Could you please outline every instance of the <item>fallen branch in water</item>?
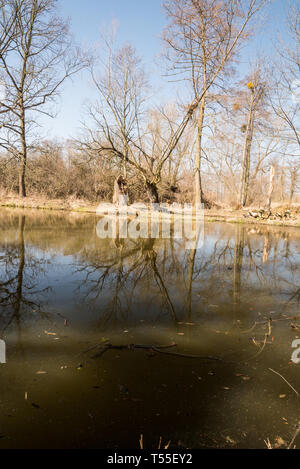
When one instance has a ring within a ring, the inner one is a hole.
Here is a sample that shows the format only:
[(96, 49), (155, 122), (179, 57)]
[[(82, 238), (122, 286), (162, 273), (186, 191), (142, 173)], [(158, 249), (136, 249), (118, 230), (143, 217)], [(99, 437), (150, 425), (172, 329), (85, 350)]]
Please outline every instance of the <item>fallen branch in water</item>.
[[(292, 321), (300, 320), (300, 316), (290, 316), (288, 317), (275, 319), (271, 318), (268, 320), (259, 322), (255, 322), (253, 326), (249, 329), (245, 330), (239, 329), (241, 333), (242, 334), (246, 334), (251, 332), (254, 331), (257, 326), (268, 325), (270, 321), (273, 323), (274, 323), (293, 320)], [(294, 326), (299, 327), (300, 329), (300, 326), (298, 326), (294, 324)]]
[(293, 437), (287, 449), (290, 450), (292, 447), (296, 439), (300, 432), (300, 427), (298, 426), (296, 427), (298, 427), (295, 432)]
[(247, 361), (253, 360), (254, 359), (258, 357), (264, 350), (267, 344), (267, 341), (270, 336), (271, 338), (272, 332), (272, 319), (269, 319), (268, 324), (267, 322), (268, 327), (268, 331), (269, 332), (265, 333), (263, 344), (259, 351), (254, 356), (250, 357)]
[(268, 450), (273, 450), (273, 447), (271, 443), (269, 438), (266, 439), (268, 440), (264, 440), (265, 445), (266, 445)]
[(283, 379), (290, 388), (295, 392), (298, 397), (299, 397), (299, 394), (295, 388), (284, 378), (281, 374), (270, 368), (269, 367), (269, 371), (273, 372), (274, 373)]
[(177, 346), (175, 343), (170, 345), (161, 346), (147, 345), (137, 345), (133, 344), (127, 345), (113, 345), (108, 343), (103, 346), (101, 351), (91, 358), (95, 359), (102, 357), (104, 353), (105, 353), (109, 350), (122, 350), (133, 351), (137, 349), (140, 350), (146, 350), (154, 352), (171, 356), (187, 358), (206, 360), (215, 361), (224, 361), (220, 358), (211, 356), (192, 355), (175, 352), (170, 352), (165, 349), (173, 348)]

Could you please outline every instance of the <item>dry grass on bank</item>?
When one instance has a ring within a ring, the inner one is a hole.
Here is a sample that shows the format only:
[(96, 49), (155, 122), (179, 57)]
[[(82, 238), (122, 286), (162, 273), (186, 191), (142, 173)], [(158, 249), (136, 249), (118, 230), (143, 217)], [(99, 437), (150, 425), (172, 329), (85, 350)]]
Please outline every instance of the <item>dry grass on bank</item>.
[[(33, 209), (57, 211), (80, 212), (85, 213), (96, 213), (98, 204), (89, 202), (89, 201), (72, 197), (64, 199), (49, 199), (45, 197), (31, 196), (24, 199), (18, 197), (14, 194), (6, 195), (0, 193), (0, 207), (15, 208)], [(275, 220), (268, 220), (256, 219), (246, 216), (252, 207), (242, 210), (237, 210), (226, 208), (214, 208), (209, 210), (205, 210), (206, 221), (210, 222), (219, 221), (237, 223), (244, 223), (257, 224), (300, 227), (300, 204), (295, 204), (291, 207), (286, 205), (274, 204), (272, 211), (282, 212), (288, 209), (291, 211), (291, 218), (284, 220), (277, 219)]]
[(82, 212), (95, 213), (97, 208), (97, 204), (93, 204), (88, 201), (71, 197), (63, 199), (49, 199), (45, 197), (39, 196), (32, 196), (24, 198), (20, 198), (15, 195), (0, 196), (0, 206), (4, 207), (13, 208), (36, 209), (44, 210), (65, 211), (73, 211)]

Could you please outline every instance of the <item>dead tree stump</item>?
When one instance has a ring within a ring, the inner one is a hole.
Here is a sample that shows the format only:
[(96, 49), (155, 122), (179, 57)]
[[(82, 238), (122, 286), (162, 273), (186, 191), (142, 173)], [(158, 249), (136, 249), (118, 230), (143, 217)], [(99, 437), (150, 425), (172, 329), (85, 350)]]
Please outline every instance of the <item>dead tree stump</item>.
[(128, 187), (126, 179), (122, 176), (119, 176), (116, 180), (114, 184), (113, 204), (120, 206), (127, 206), (128, 204)]

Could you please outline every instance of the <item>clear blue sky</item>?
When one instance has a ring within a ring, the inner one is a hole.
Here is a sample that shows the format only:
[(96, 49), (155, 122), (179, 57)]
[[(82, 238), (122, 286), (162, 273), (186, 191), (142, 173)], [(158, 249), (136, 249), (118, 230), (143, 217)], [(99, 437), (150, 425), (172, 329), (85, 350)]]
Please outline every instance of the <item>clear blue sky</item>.
[[(59, 0), (60, 14), (71, 19), (71, 27), (76, 42), (80, 43), (85, 47), (95, 46), (99, 42), (101, 30), (115, 20), (119, 22), (118, 35), (118, 43), (129, 42), (136, 48), (138, 53), (143, 59), (150, 76), (150, 80), (162, 98), (168, 96), (171, 88), (161, 76), (161, 72), (155, 63), (155, 59), (161, 50), (161, 43), (159, 37), (166, 22), (161, 0)], [(57, 118), (45, 121), (47, 129), (47, 137), (70, 138), (75, 136), (80, 126), (80, 121), (83, 117), (83, 104), (86, 99), (91, 99), (94, 92), (87, 72), (83, 72), (65, 84), (62, 92), (62, 96), (59, 108), (60, 112)], [(259, 52), (264, 49), (267, 53), (272, 54), (273, 42), (278, 31), (284, 36), (285, 20), (285, 13), (287, 5), (287, 0), (274, 0), (272, 4), (265, 12), (265, 23), (257, 37), (252, 40), (243, 53), (241, 67), (244, 73), (247, 67), (248, 57), (254, 59)]]

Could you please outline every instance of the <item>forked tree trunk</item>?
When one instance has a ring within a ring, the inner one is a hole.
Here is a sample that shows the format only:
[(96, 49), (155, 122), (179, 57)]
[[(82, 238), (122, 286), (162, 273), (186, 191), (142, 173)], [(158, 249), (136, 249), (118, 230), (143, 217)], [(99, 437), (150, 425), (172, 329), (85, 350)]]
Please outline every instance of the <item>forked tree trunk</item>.
[(159, 202), (159, 198), (158, 189), (156, 184), (152, 182), (146, 181), (146, 190), (148, 198), (150, 203), (154, 203), (158, 204)]

